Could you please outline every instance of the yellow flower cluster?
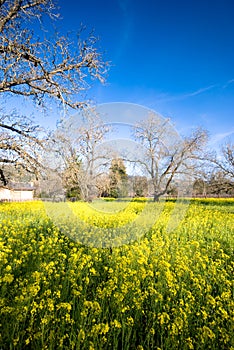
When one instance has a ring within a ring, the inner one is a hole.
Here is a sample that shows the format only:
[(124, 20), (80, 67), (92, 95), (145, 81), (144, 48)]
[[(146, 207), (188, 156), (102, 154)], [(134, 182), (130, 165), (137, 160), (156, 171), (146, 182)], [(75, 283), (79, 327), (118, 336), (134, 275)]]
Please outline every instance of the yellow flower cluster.
[[(233, 228), (234, 200), (214, 199), (184, 201), (178, 204), (173, 201), (150, 203), (143, 200), (130, 203), (97, 201), (91, 205), (84, 203), (53, 203), (46, 205), (40, 202), (24, 203), (0, 203), (0, 314), (0, 349), (72, 349), (97, 350), (137, 349), (141, 350), (162, 349), (191, 349), (234, 350), (234, 303), (233, 294), (234, 286), (233, 273), (234, 268), (233, 249), (234, 245)], [(168, 224), (177, 205), (178, 212), (183, 212), (186, 206), (186, 213), (172, 230), (168, 230)]]

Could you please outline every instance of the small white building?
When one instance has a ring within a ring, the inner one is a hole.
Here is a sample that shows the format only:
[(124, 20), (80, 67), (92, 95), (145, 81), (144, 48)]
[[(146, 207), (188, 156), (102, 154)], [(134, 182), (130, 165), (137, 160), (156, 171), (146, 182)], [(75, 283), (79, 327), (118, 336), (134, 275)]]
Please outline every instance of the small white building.
[(6, 186), (0, 186), (0, 201), (24, 201), (33, 200), (34, 189), (35, 189), (32, 183), (15, 183), (11, 182)]

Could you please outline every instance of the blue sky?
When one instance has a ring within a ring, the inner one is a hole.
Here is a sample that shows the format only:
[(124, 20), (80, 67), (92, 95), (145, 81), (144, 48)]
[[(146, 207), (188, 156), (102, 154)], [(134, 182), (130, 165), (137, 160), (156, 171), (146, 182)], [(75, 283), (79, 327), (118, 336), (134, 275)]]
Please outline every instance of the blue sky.
[[(210, 132), (210, 146), (217, 148), (217, 144), (230, 140), (234, 141), (234, 5), (234, 0), (99, 0), (79, 1), (71, 0), (57, 0), (61, 17), (55, 24), (61, 32), (76, 31), (80, 29), (82, 22), (87, 28), (87, 34), (94, 29), (95, 33), (100, 39), (98, 43), (99, 48), (104, 54), (105, 60), (110, 61), (110, 68), (105, 86), (97, 83), (87, 92), (87, 97), (99, 105), (104, 103), (119, 102), (133, 103), (155, 111), (165, 117), (170, 118), (180, 135), (188, 135), (196, 126), (202, 126)], [(56, 111), (48, 111), (53, 117), (44, 119), (39, 111), (34, 111), (42, 123), (53, 126), (58, 115)], [(28, 101), (22, 101), (20, 107), (22, 113), (35, 110)]]
[(105, 54), (105, 58), (111, 62), (111, 66), (106, 85), (102, 86), (97, 84), (89, 92), (89, 97), (93, 98), (96, 103), (115, 102), (127, 102), (139, 104), (152, 109), (166, 117), (170, 117), (180, 133), (187, 133), (191, 128), (200, 125), (210, 130), (212, 142), (234, 133), (234, 0), (228, 0), (139, 0), (96, 0), (83, 1), (59, 0), (63, 30), (76, 30), (82, 23), (86, 25), (89, 31), (94, 28), (96, 35), (100, 37), (99, 46)]

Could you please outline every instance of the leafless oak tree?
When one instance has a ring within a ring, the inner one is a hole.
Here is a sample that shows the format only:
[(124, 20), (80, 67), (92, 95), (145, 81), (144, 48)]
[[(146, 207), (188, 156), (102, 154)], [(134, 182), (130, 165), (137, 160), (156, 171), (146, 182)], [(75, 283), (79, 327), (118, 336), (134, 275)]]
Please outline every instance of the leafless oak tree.
[(234, 179), (234, 145), (230, 142), (222, 146), (220, 155), (214, 154), (209, 157), (209, 161), (215, 166), (216, 170), (221, 171), (226, 178), (229, 178)]
[[(37, 125), (33, 124), (31, 120), (24, 116), (20, 117), (15, 115), (13, 114), (0, 116), (0, 131), (1, 129), (0, 138), (0, 180), (2, 184), (7, 185), (9, 179), (10, 173), (8, 170), (14, 168), (16, 172), (21, 168), (32, 174), (37, 176), (42, 165), (40, 161), (39, 154), (42, 149), (46, 139), (41, 128)], [(40, 133), (40, 137), (37, 135)]]
[(160, 196), (166, 194), (173, 180), (177, 178), (182, 180), (184, 175), (191, 176), (195, 170), (195, 163), (199, 157), (199, 153), (202, 149), (206, 142), (207, 134), (204, 130), (197, 129), (189, 138), (180, 139), (171, 126), (169, 120), (165, 120), (153, 113), (150, 113), (147, 119), (135, 125), (134, 130), (135, 140), (141, 144), (141, 153), (143, 152), (144, 156), (140, 159), (135, 160), (142, 168), (146, 174), (150, 177), (153, 189), (154, 196), (154, 200), (158, 201)]
[(78, 100), (79, 94), (88, 88), (91, 78), (98, 79), (103, 82), (107, 64), (103, 62), (101, 55), (96, 48), (97, 40), (92, 34), (84, 41), (78, 34), (73, 40), (67, 35), (63, 36), (55, 33), (52, 38), (48, 38), (47, 31), (41, 32), (41, 37), (37, 38), (32, 29), (33, 20), (37, 19), (41, 19), (43, 15), (48, 15), (53, 19), (55, 10), (52, 0), (6, 0), (0, 2), (0, 93), (4, 92), (33, 97), (39, 104), (44, 103), (46, 98), (54, 99), (65, 105), (75, 108), (83, 107), (84, 102)]
[(82, 110), (83, 116), (83, 120), (81, 123), (76, 117), (65, 120), (61, 123), (54, 136), (54, 140), (56, 143), (55, 147), (62, 160), (62, 172), (65, 188), (72, 181), (73, 185), (79, 186), (81, 193), (83, 199), (87, 201), (92, 200), (97, 194), (97, 183), (98, 179), (103, 172), (105, 167), (110, 161), (109, 149), (101, 147), (103, 141), (106, 135), (109, 131), (110, 127), (104, 123), (94, 109)]
[[(59, 17), (52, 0), (0, 0), (0, 96), (4, 96), (6, 101), (10, 95), (27, 97), (33, 100), (39, 105), (46, 107), (50, 101), (61, 103), (63, 107), (79, 109), (87, 105), (82, 94), (90, 85), (93, 78), (103, 82), (107, 66), (97, 48), (97, 38), (91, 34), (84, 40), (82, 30), (76, 35), (60, 35), (55, 33), (52, 37), (48, 37), (49, 30), (42, 30), (42, 21), (44, 16), (49, 16), (51, 20)], [(37, 126), (15, 112), (11, 116), (1, 113), (0, 118), (0, 168), (1, 178), (4, 184), (8, 181), (4, 176), (4, 165), (9, 163), (23, 166), (30, 171), (36, 171), (40, 166), (36, 152), (43, 143), (38, 134), (36, 135)], [(38, 29), (33, 31), (33, 27)]]

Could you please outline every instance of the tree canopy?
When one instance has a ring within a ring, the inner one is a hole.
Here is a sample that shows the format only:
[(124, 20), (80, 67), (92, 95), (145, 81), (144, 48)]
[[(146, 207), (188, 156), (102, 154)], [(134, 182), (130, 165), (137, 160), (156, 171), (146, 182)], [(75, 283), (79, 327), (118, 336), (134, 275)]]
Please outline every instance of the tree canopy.
[[(60, 104), (64, 108), (80, 109), (87, 105), (87, 101), (84, 97), (84, 93), (89, 87), (92, 80), (104, 81), (107, 65), (97, 47), (97, 38), (92, 34), (85, 37), (81, 27), (76, 34), (60, 34), (55, 31), (49, 36), (50, 30), (46, 30), (43, 20), (46, 16), (50, 20), (46, 22), (52, 29), (52, 22), (60, 17), (53, 0), (2, 0), (0, 5), (0, 96), (4, 97), (1, 101), (5, 100), (7, 108), (10, 96), (22, 96), (34, 101), (38, 105), (47, 106), (50, 101)], [(2, 108), (0, 114), (0, 180), (5, 184), (7, 183), (6, 164), (22, 167), (31, 172), (38, 171), (41, 165), (38, 152), (45, 144), (38, 127), (27, 117), (22, 116), (19, 110), (10, 113), (4, 113), (4, 106), (0, 106)]]
[(154, 200), (157, 201), (159, 197), (167, 193), (172, 183), (176, 178), (182, 183), (184, 176), (189, 177), (194, 174), (197, 160), (199, 159), (199, 155), (202, 151), (207, 139), (207, 135), (206, 131), (199, 129), (195, 130), (191, 136), (181, 139), (174, 131), (169, 121), (162, 118), (154, 113), (150, 113), (147, 119), (136, 124), (133, 129), (136, 141), (140, 144), (142, 148), (141, 152), (145, 156), (141, 159), (137, 158), (134, 161), (138, 163), (146, 174), (150, 177), (153, 190)]

